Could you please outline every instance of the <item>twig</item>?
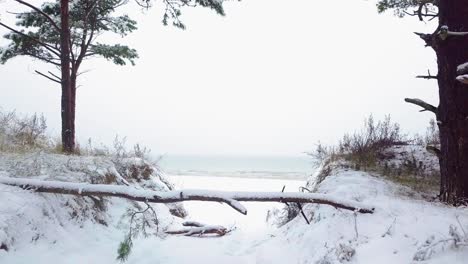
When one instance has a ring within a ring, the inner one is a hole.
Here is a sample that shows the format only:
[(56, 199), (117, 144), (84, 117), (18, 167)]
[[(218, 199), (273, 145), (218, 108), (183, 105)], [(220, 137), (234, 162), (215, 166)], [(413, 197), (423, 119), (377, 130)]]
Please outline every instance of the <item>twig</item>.
[(44, 74), (45, 73), (38, 72), (40, 71), (35, 70), (36, 73), (48, 79), (57, 83), (61, 84), (61, 81), (53, 78)]
[(456, 215), (456, 219), (461, 229), (464, 234), (464, 236), (468, 238), (466, 233), (459, 219), (459, 215)]
[(356, 237), (356, 241), (359, 237), (357, 225), (357, 213), (355, 210), (354, 215), (354, 228)]
[(396, 222), (396, 217), (395, 217), (392, 223), (388, 228), (384, 234), (383, 233), (381, 237), (385, 237), (387, 235), (391, 235), (391, 230), (394, 225)]

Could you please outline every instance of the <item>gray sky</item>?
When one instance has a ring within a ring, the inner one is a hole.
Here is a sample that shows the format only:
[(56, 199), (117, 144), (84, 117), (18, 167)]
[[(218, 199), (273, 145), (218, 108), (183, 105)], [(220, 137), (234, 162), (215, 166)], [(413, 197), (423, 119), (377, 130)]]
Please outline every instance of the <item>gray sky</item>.
[[(431, 70), (435, 73), (436, 57), (412, 31), (432, 32), (433, 26), (418, 22), (416, 18), (399, 19), (389, 14), (377, 15), (374, 1), (351, 0), (321, 1), (315, 0), (246, 0), (225, 3), (227, 17), (220, 17), (210, 10), (185, 8), (182, 17), (188, 27), (185, 31), (161, 25), (162, 7), (160, 1), (149, 11), (142, 13), (132, 5), (126, 10), (139, 22), (139, 30), (124, 39), (112, 39), (117, 42), (129, 44), (140, 52), (136, 66), (115, 66), (104, 60), (87, 61), (82, 68), (90, 71), (80, 78), (77, 99), (77, 137), (82, 144), (90, 137), (96, 142), (111, 143), (115, 135), (127, 136), (130, 143), (139, 142), (151, 148), (153, 153), (192, 154), (298, 155), (302, 152), (312, 150), (317, 142), (334, 143), (346, 132), (351, 132), (360, 127), (364, 117), (371, 113), (378, 119), (389, 113), (408, 132), (424, 132), (431, 114), (418, 112), (418, 108), (403, 102), (403, 97), (417, 97), (438, 105), (437, 88), (435, 81), (416, 80), (414, 76)], [(34, 69), (47, 69), (42, 63), (26, 58), (17, 58), (0, 67), (0, 106), (7, 110), (15, 109), (22, 113), (40, 112), (46, 115), (52, 134), (60, 135), (60, 86), (34, 74)], [(20, 10), (4, 0), (0, 5), (3, 21), (13, 24), (4, 11)], [(0, 29), (0, 35), (7, 32)]]

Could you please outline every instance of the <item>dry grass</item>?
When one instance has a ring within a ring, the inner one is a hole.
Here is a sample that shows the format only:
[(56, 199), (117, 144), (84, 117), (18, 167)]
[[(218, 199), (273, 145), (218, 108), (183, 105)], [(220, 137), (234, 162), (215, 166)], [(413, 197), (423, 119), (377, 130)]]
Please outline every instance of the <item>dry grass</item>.
[(421, 160), (411, 153), (401, 158), (401, 164), (397, 165), (387, 162), (395, 158), (395, 153), (389, 151), (392, 147), (401, 146), (417, 143), (422, 146), (439, 144), (438, 138), (439, 136), (437, 126), (434, 120), (431, 121), (424, 137), (416, 135), (413, 139), (409, 140), (407, 136), (401, 133), (399, 125), (392, 122), (388, 115), (381, 121), (374, 121), (372, 115), (365, 119), (363, 128), (351, 134), (345, 134), (339, 142), (337, 146), (324, 146), (319, 143), (315, 151), (307, 154), (312, 156), (317, 165), (322, 164), (322, 170), (317, 178), (318, 183), (322, 181), (330, 174), (331, 167), (330, 164), (335, 164), (339, 161), (345, 161), (340, 163), (340, 166), (352, 167), (352, 169), (370, 172), (385, 176), (388, 179), (411, 188), (418, 191), (431, 191), (439, 189), (440, 176), (438, 171), (428, 170), (423, 165)]
[(0, 151), (7, 152), (24, 152), (36, 149), (50, 148), (51, 143), (46, 134), (47, 127), (45, 117), (42, 115), (35, 114), (31, 116), (20, 116), (14, 111), (8, 112), (4, 112), (0, 110)]

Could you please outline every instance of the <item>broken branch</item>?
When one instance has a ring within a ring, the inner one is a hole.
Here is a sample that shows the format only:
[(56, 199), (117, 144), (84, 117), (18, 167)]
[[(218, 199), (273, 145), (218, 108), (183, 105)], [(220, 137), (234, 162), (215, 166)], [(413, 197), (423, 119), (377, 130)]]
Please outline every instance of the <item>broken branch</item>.
[(437, 81), (438, 77), (438, 76), (431, 75), (430, 71), (428, 69), (428, 74), (426, 75), (420, 75), (416, 76), (416, 78), (429, 79), (436, 79)]
[(424, 109), (420, 111), (428, 111), (433, 112), (437, 117), (438, 113), (438, 108), (428, 103), (427, 103), (420, 99), (414, 98), (404, 98), (405, 102), (409, 103), (414, 104), (423, 108)]

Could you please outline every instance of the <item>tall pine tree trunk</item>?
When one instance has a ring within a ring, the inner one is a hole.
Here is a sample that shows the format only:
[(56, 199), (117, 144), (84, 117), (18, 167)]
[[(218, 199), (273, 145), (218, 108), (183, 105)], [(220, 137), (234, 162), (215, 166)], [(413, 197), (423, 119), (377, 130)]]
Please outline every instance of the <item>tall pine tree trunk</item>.
[(73, 141), (73, 150), (75, 150), (75, 116), (76, 110), (75, 112), (76, 104), (76, 96), (77, 76), (77, 68), (76, 70), (72, 68), (71, 72), (71, 77), (70, 82), (71, 82), (70, 86), (71, 86), (70, 111), (70, 121), (71, 129), (70, 136)]
[[(438, 70), (438, 78), (440, 102), (438, 110), (438, 117), (441, 141), (441, 158), (440, 162), (441, 172), (441, 199), (447, 202), (456, 204), (468, 201), (468, 85), (462, 84), (456, 80), (456, 75), (457, 66), (468, 61), (468, 36), (449, 36), (444, 40), (439, 37), (436, 38), (432, 45), (437, 54)], [(440, 26), (448, 26), (449, 31), (468, 31), (468, 0), (447, 0), (443, 1), (439, 1), (439, 22)]]
[(61, 50), (61, 67), (62, 89), (61, 106), (62, 128), (62, 148), (64, 152), (71, 153), (74, 151), (75, 144), (74, 131), (74, 93), (72, 89), (70, 71), (70, 46), (69, 39), (70, 41), (69, 18), (69, 0), (60, 0), (61, 6), (61, 29), (60, 44)]

